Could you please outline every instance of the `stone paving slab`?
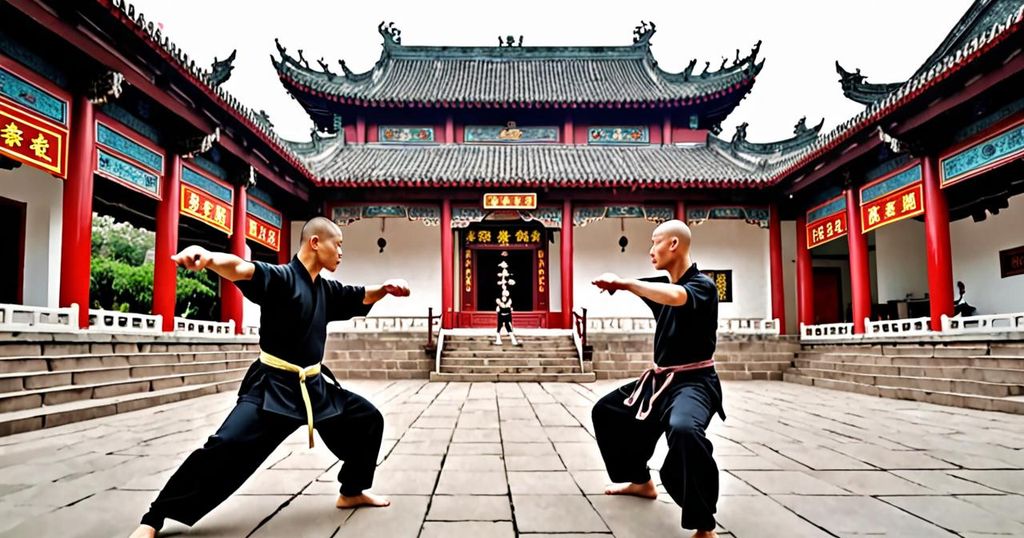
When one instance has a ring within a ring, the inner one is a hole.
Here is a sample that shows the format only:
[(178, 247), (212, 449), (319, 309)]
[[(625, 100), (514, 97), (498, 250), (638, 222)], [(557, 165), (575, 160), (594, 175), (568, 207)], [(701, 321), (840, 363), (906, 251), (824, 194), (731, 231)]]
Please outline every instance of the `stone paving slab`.
[[(679, 527), (680, 511), (660, 485), (657, 471), (668, 449), (661, 439), (649, 464), (662, 496), (656, 501), (602, 495), (608, 481), (590, 422), (590, 405), (622, 381), (602, 381), (585, 385), (557, 383), (430, 383), (423, 381), (350, 381), (347, 387), (367, 397), (381, 409), (387, 424), (373, 491), (392, 496), (392, 508), (336, 510), (338, 461), (320, 441), (310, 450), (300, 429), (277, 448), (235, 495), (190, 529), (169, 521), (167, 535), (217, 537), (386, 537), (403, 538), (464, 537), (603, 538), (689, 536)], [(1024, 417), (877, 398), (777, 382), (725, 382), (727, 423), (714, 419), (708, 431), (720, 470), (719, 535), (736, 538), (882, 536), (1024, 536)], [(101, 537), (126, 536), (179, 463), (217, 428), (235, 400), (232, 394), (221, 394), (71, 425), (0, 438), (0, 537)]]

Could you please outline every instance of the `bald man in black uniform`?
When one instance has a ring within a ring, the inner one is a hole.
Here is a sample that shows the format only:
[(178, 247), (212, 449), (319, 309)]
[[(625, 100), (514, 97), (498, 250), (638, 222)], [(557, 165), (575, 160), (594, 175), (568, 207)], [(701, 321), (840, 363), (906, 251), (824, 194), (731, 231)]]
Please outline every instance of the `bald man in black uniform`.
[(390, 280), (375, 286), (350, 286), (318, 276), (323, 268), (334, 272), (342, 258), (342, 231), (328, 218), (318, 217), (307, 222), (302, 231), (300, 252), (287, 264), (277, 265), (247, 261), (231, 254), (212, 253), (198, 246), (188, 247), (172, 258), (181, 266), (194, 270), (210, 269), (239, 288), (248, 299), (261, 306), (260, 355), (243, 378), (237, 404), (218, 431), (202, 447), (192, 453), (170, 479), (130, 538), (153, 538), (168, 517), (191, 526), (240, 487), (279, 444), (300, 426), (308, 429), (309, 443), (312, 448), (314, 425), (327, 447), (343, 462), (339, 473), (340, 491), (336, 507), (389, 506), (387, 499), (370, 493), (384, 426), (382, 414), (365, 398), (343, 389), (322, 361), (328, 322), (366, 315), (374, 303), (387, 295), (408, 296), (410, 291), (404, 280)]
[(666, 435), (669, 451), (660, 470), (661, 481), (672, 498), (682, 509), (682, 528), (695, 530), (694, 538), (715, 538), (715, 517), (718, 489), (718, 469), (712, 455), (713, 447), (704, 432), (716, 412), (724, 419), (721, 386), (713, 364), (716, 341), (718, 297), (716, 285), (690, 259), (691, 231), (682, 221), (670, 220), (658, 226), (652, 235), (651, 261), (655, 269), (667, 271), (669, 276), (626, 280), (608, 272), (592, 282), (608, 293), (625, 290), (637, 295), (652, 309), (656, 322), (654, 345), (654, 365), (638, 379), (606, 395), (594, 406), (592, 415), (596, 438), (611, 480), (618, 483), (605, 490), (608, 495), (632, 495), (655, 500), (658, 494), (647, 465), (662, 434)]

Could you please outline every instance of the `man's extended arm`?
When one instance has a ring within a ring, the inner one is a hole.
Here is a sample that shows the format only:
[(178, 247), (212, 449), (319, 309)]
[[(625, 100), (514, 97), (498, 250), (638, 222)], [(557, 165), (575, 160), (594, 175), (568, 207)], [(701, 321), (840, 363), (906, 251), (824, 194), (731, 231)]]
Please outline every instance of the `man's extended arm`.
[(676, 284), (657, 282), (651, 282), (635, 279), (623, 279), (612, 273), (605, 273), (591, 283), (610, 294), (618, 290), (626, 290), (636, 295), (664, 305), (673, 306), (685, 305), (689, 298), (685, 288)]
[(390, 294), (399, 297), (409, 296), (410, 292), (407, 282), (401, 279), (390, 279), (379, 285), (366, 286), (363, 304), (373, 304), (380, 300), (385, 296)]
[(178, 265), (190, 270), (199, 271), (205, 269), (210, 269), (222, 277), (230, 281), (251, 280), (255, 270), (254, 264), (232, 254), (220, 252), (211, 252), (201, 247), (193, 245), (172, 256), (172, 260)]

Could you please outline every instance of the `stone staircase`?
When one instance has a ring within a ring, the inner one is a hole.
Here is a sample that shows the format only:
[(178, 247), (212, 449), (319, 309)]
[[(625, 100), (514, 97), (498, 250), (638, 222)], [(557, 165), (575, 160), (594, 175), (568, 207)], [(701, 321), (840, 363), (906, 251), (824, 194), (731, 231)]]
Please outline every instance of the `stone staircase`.
[[(800, 348), (799, 343), (793, 337), (775, 337), (765, 338), (742, 336), (719, 335), (715, 356), (717, 373), (722, 380), (782, 380), (784, 371), (792, 366), (792, 362)], [(593, 348), (593, 369), (598, 379), (624, 379), (637, 377), (652, 364), (653, 350), (653, 333), (601, 333), (589, 334), (588, 342)]]
[(70, 423), (235, 389), (255, 357), (258, 349), (255, 338), (229, 338), (225, 339), (89, 334), (33, 333), (0, 333), (0, 436)]
[(794, 365), (783, 374), (786, 381), (889, 398), (912, 400), (959, 407), (1024, 414), (1024, 343), (993, 342), (989, 343), (903, 344), (865, 346), (807, 346), (799, 352)]
[(430, 381), (487, 382), (505, 381), (552, 382), (591, 382), (596, 379), (592, 371), (581, 371), (580, 363), (572, 335), (569, 331), (549, 331), (545, 332), (517, 334), (520, 346), (513, 346), (508, 338), (503, 336), (502, 346), (494, 345), (494, 333), (478, 334), (457, 332), (445, 335), (440, 362), (440, 372), (430, 372)]

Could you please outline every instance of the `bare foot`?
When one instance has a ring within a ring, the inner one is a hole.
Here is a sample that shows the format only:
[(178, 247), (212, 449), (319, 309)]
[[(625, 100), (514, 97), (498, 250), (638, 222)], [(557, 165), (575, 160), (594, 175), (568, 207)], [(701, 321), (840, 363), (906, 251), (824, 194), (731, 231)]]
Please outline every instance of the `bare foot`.
[(717, 538), (717, 533), (713, 530), (709, 530), (703, 531), (697, 530), (691, 538)]
[(128, 538), (155, 538), (156, 534), (156, 529), (148, 525), (140, 525)]
[(353, 508), (361, 506), (378, 507), (387, 507), (392, 503), (385, 497), (363, 492), (365, 493), (355, 496), (348, 496), (340, 495), (336, 503), (336, 508)]
[(653, 479), (641, 484), (631, 483), (609, 486), (605, 491), (605, 495), (628, 495), (651, 499), (656, 499), (658, 495)]

